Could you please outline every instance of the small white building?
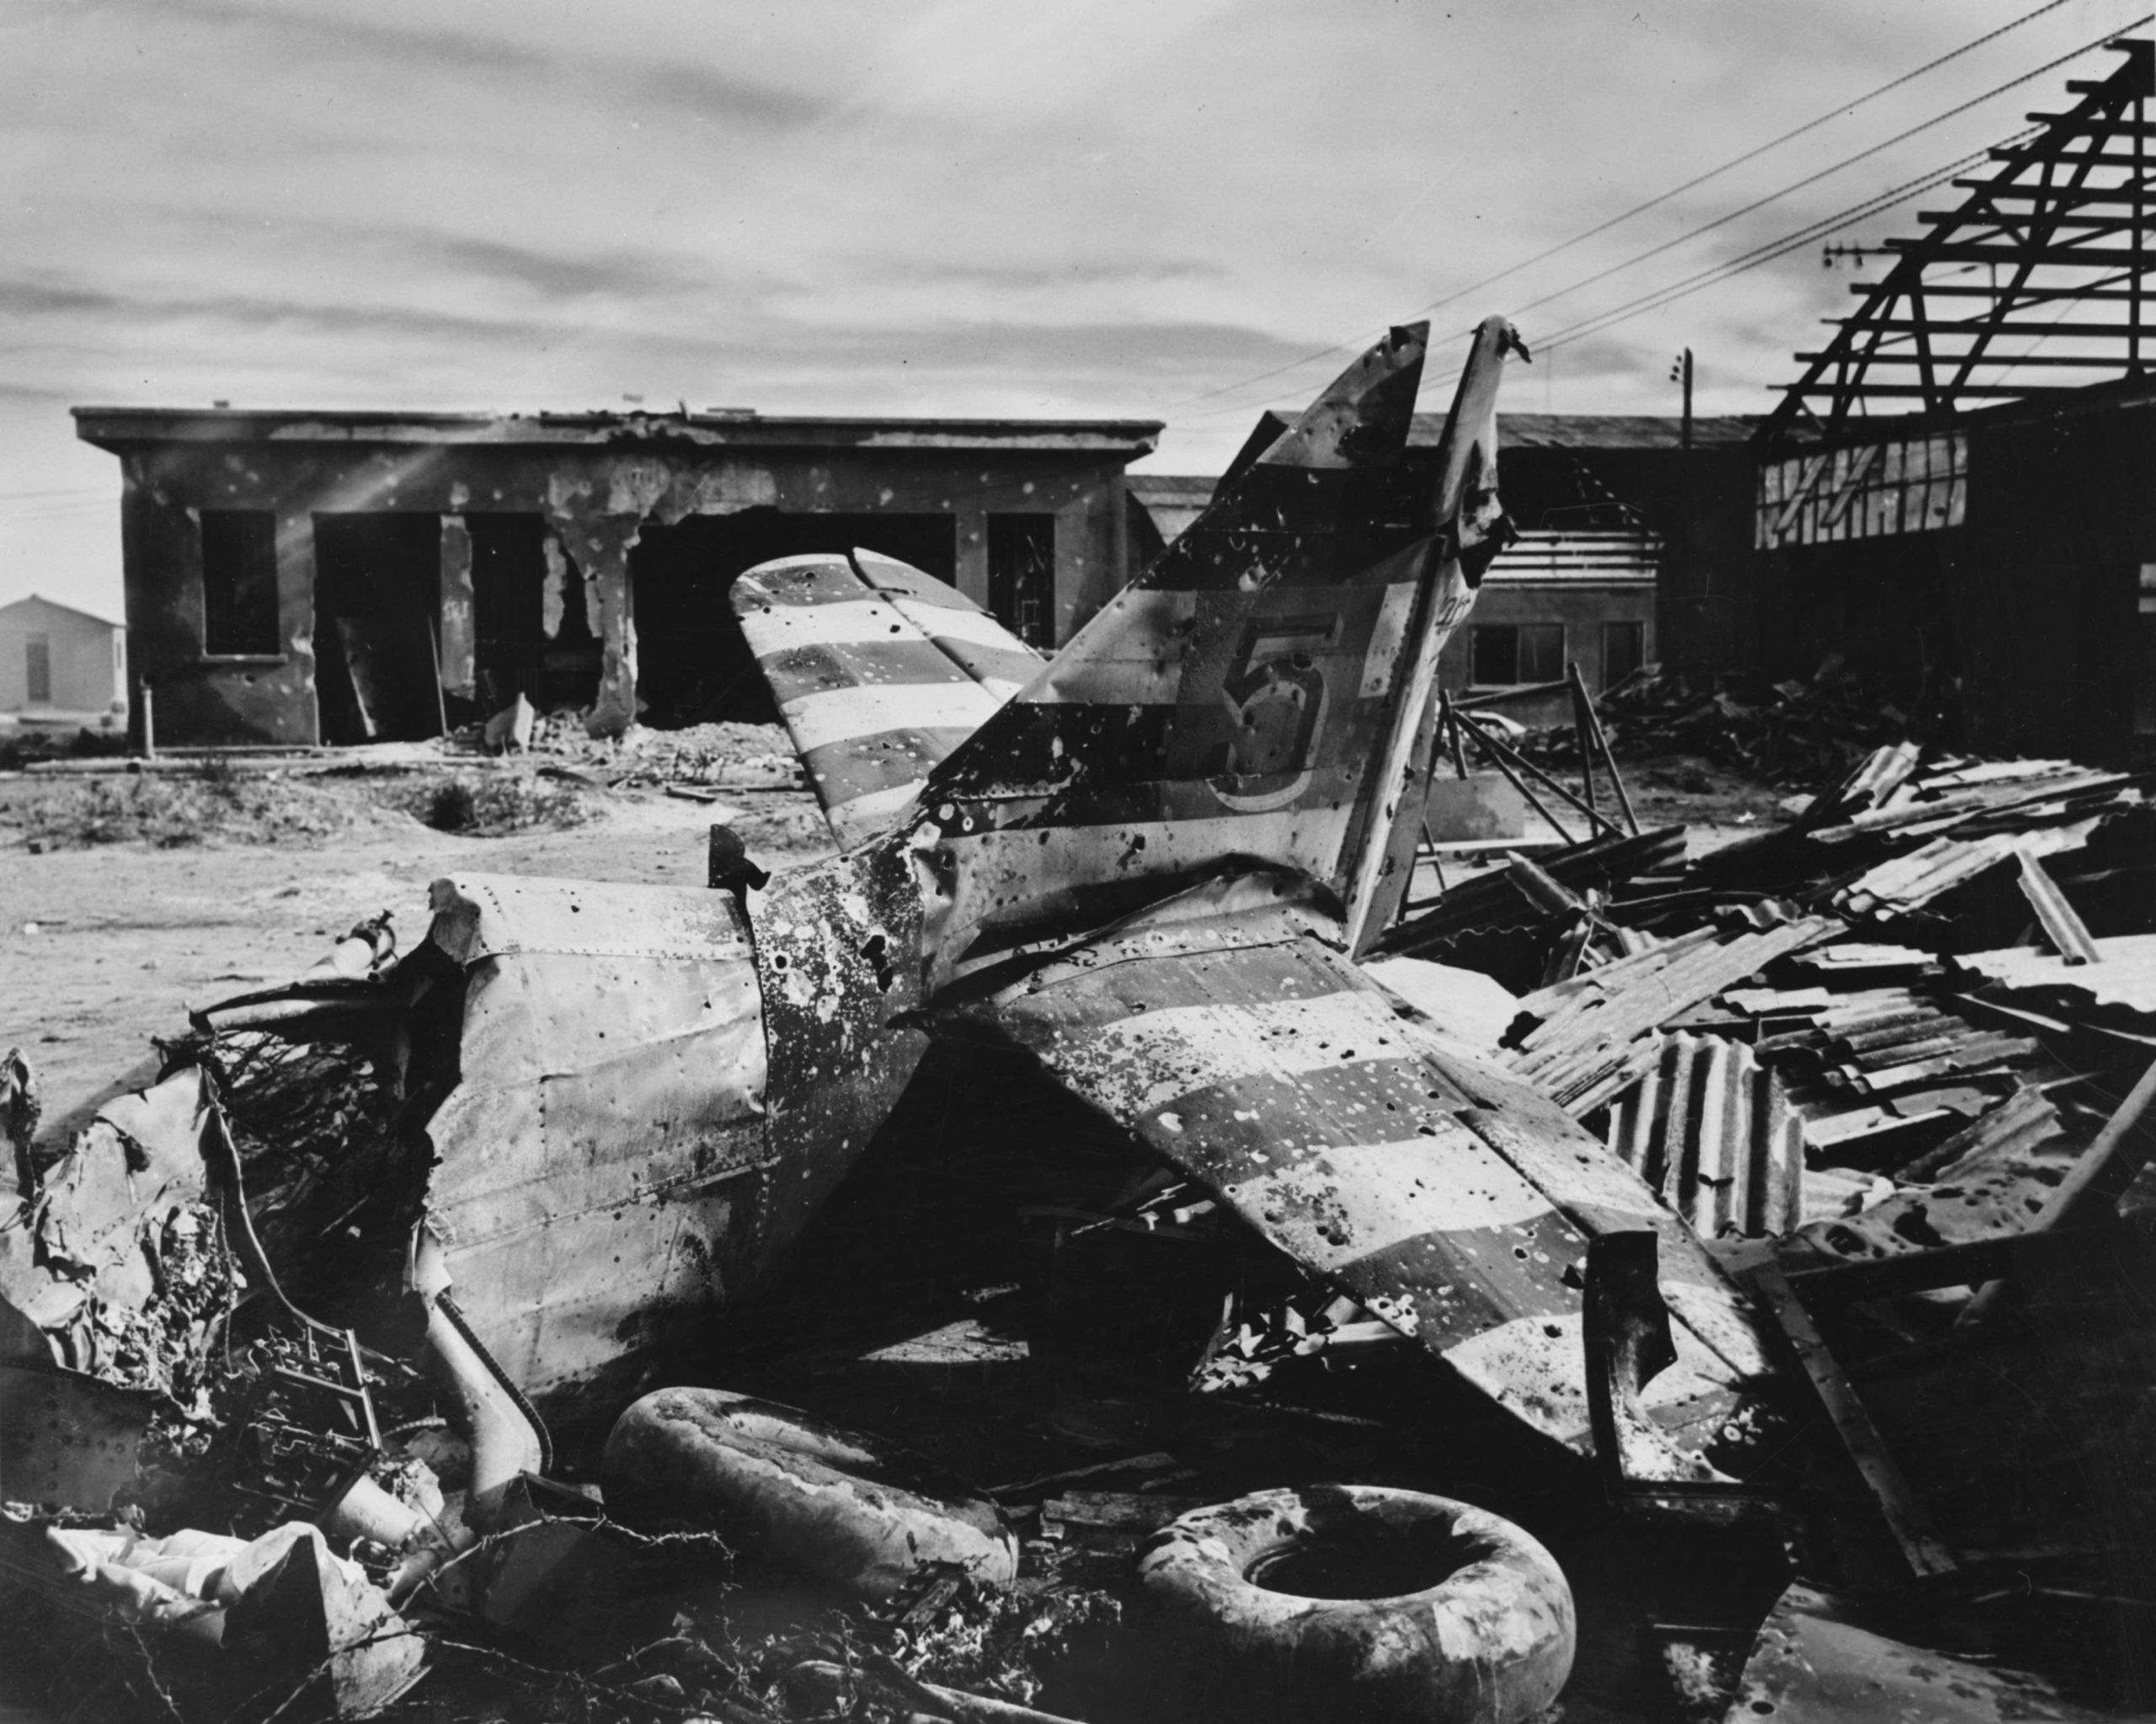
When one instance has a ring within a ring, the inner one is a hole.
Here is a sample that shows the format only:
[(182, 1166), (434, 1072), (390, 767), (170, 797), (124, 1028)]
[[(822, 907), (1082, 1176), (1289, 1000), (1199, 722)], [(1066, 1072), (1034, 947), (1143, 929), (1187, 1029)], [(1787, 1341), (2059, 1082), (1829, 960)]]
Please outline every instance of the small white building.
[(34, 717), (47, 713), (90, 719), (111, 715), (123, 718), (128, 709), (125, 626), (35, 595), (0, 607), (0, 712)]

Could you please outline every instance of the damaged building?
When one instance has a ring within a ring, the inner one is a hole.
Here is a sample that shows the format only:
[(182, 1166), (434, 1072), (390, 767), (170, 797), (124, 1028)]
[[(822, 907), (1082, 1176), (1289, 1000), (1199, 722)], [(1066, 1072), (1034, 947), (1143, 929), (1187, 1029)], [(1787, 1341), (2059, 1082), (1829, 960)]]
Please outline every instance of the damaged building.
[[(1605, 690), (1666, 654), (1668, 637), (1690, 642), (1700, 632), (1693, 616), (1668, 617), (1673, 605), (1694, 613), (1730, 584), (1716, 573), (1750, 557), (1753, 422), (1742, 417), (1501, 414), (1502, 493), (1518, 538), (1497, 555), (1483, 579), (1473, 622), (1449, 642), (1439, 670), (1443, 686), (1457, 695), (1485, 695), (1561, 682), (1575, 663), (1590, 690)], [(1127, 480), (1131, 497), (1161, 541), (1171, 541), (1205, 504), (1215, 481), (1203, 477), (1145, 474)], [(1505, 710), (1524, 723), (1570, 723), (1570, 697), (1562, 691), (1507, 701)], [(1409, 460), (1428, 463), (1443, 430), (1442, 415), (1417, 414), (1410, 440)]]
[(121, 460), (124, 575), (136, 677), (150, 691), (155, 741), (172, 745), (338, 745), (430, 737), (525, 697), (541, 710), (580, 709), (595, 734), (617, 733), (635, 721), (767, 720), (776, 715), (724, 598), (736, 574), (772, 558), (871, 546), (951, 583), (1030, 643), (1053, 648), (1123, 585), (1132, 570), (1122, 470), (1154, 446), (1156, 422), (771, 417), (749, 412), (510, 414), (77, 408), (77, 435)]
[(1992, 150), (1988, 173), (1952, 182), (1964, 195), (1953, 208), (1919, 211), (1920, 236), (1889, 241), (1892, 268), (1852, 289), (1861, 302), (1821, 350), (1796, 355), (1807, 367), (1760, 430), (1753, 563), (1742, 620), (1722, 659), (1799, 676), (1834, 652), (1955, 745), (2121, 762), (2156, 751), (2156, 391), (2148, 156), (2156, 45), (2144, 38), (2112, 44), (2120, 58), (2106, 77), (2069, 83), (2079, 99), (2023, 140)]

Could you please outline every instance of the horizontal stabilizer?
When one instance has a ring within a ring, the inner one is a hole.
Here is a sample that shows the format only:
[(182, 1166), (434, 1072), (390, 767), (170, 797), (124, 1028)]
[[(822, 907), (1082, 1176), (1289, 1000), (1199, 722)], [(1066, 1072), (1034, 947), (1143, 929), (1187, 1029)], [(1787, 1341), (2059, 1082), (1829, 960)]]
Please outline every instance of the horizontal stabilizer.
[(868, 550), (850, 557), (826, 553), (782, 559), (749, 569), (732, 586), (731, 602), (841, 848), (854, 849), (885, 830), (912, 801), (931, 768), (966, 739), (1043, 665), (1042, 657), (947, 582)]

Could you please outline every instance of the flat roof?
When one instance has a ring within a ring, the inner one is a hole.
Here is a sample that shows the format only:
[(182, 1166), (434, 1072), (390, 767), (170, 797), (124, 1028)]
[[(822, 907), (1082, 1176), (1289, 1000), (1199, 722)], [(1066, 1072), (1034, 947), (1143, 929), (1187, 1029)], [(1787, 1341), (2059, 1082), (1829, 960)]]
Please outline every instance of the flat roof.
[(744, 410), (511, 414), (229, 408), (205, 409), (93, 405), (72, 408), (78, 438), (110, 451), (152, 443), (266, 443), (417, 446), (499, 446), (963, 450), (1107, 454), (1132, 459), (1152, 451), (1164, 424), (1150, 420), (836, 417), (766, 415)]

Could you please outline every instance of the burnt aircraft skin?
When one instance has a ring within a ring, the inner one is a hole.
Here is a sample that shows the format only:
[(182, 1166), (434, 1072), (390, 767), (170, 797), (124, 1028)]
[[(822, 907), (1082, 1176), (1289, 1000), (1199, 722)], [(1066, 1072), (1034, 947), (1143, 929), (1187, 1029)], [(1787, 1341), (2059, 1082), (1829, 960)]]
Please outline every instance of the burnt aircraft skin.
[[(1429, 756), (1435, 657), (1508, 531), (1496, 499), (1495, 388), (1513, 332), (1497, 319), (1481, 329), (1448, 428), (1435, 494), (1405, 486), (1400, 462), (1424, 350), (1422, 328), (1393, 330), (1294, 424), (1230, 472), (1211, 509), (1030, 681), (955, 747), (921, 722), (974, 697), (917, 647), (878, 651), (870, 589), (889, 603), (888, 576), (860, 566), (849, 585), (831, 559), (744, 576), (735, 600), (827, 804), (853, 811), (910, 799), (896, 826), (832, 868), (867, 867), (890, 895), (864, 890), (819, 951), (877, 950), (888, 1044), (894, 1054), (911, 1029), (1031, 1053), (1046, 1075), (1216, 1195), (1262, 1236), (1373, 1309), (1540, 1435), (1576, 1450), (1589, 1448), (1577, 1269), (1595, 1231), (1659, 1225), (1653, 1198), (1553, 1106), (1421, 1040), (1348, 961), (1389, 919), (1405, 881)], [(1697, 1450), (1766, 1364), (1748, 1312), (1694, 1241), (1672, 1252), (1681, 1363), (1656, 1385), (1677, 1441)], [(878, 1001), (857, 976), (846, 990), (870, 1032), (829, 1036), (816, 1067), (868, 1056)], [(908, 860), (920, 943), (894, 942), (908, 883), (873, 862)], [(851, 739), (830, 743), (846, 675), (865, 684)], [(857, 1073), (861, 1104), (910, 1057)], [(800, 651), (848, 631), (847, 662)], [(909, 793), (922, 760), (948, 747)]]
[[(1206, 515), (1048, 663), (946, 587), (874, 554), (787, 559), (741, 576), (734, 600), (844, 853), (786, 873), (750, 898), (554, 883), (447, 883), (434, 943), (458, 963), (483, 1007), (524, 1002), (526, 1035), (508, 1016), (465, 1049), (458, 1082), (434, 1117), (435, 1211), (462, 1309), (499, 1369), (556, 1418), (609, 1407), (677, 1334), (769, 1269), (867, 1148), (934, 1038), (1022, 1049), (1049, 1078), (1215, 1194), (1270, 1243), (1357, 1297), (1540, 1434), (1575, 1449), (1588, 1446), (1576, 1265), (1602, 1225), (1662, 1225), (1652, 1195), (1553, 1107), (1427, 1043), (1350, 962), (1398, 901), (1428, 766), (1435, 659), (1508, 530), (1496, 497), (1495, 398), (1512, 329), (1497, 318), (1478, 330), (1440, 451), (1436, 491), (1409, 483), (1401, 462), (1427, 331), (1393, 330), (1291, 424), (1240, 456)], [(1764, 1365), (1737, 1295), (1694, 1244), (1669, 1253), (1682, 1362), (1659, 1383), (1678, 1441), (1694, 1449)], [(636, 996), (606, 1047), (562, 1061), (547, 1014), (603, 1014)], [(574, 895), (622, 899), (609, 940), (587, 937)], [(455, 910), (486, 898), (500, 937), (475, 936)], [(676, 1081), (697, 1049), (711, 1054), (704, 1092)]]
[[(611, 1406), (687, 1327), (768, 1271), (866, 1149), (929, 1046), (927, 1008), (952, 974), (1053, 950), (1207, 876), (1263, 864), (1316, 878), (1336, 906), (1358, 846), (1383, 845), (1393, 809), (1372, 791), (1410, 700), (1472, 590), (1442, 530), (1459, 514), (1464, 483), (1433, 497), (1400, 472), (1425, 341), (1422, 328), (1394, 331), (1230, 481), (1186, 538), (1048, 664), (939, 581), (873, 554), (788, 558), (742, 575), (734, 600), (846, 853), (778, 876), (737, 915), (732, 895), (465, 878), (438, 887), (434, 940), (469, 979), (460, 1078), (428, 1126), (437, 1163), (429, 1209), (463, 1313), (499, 1370), (559, 1424)], [(1508, 326), (1481, 331), (1456, 419), (1488, 431)], [(710, 1049), (709, 1093), (685, 1094), (674, 1079), (685, 1049)], [(752, 1069), (735, 1043), (759, 1025), (765, 1059)], [(500, 1143), (539, 1145), (505, 1159)]]

